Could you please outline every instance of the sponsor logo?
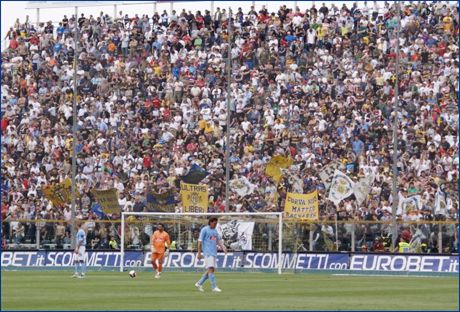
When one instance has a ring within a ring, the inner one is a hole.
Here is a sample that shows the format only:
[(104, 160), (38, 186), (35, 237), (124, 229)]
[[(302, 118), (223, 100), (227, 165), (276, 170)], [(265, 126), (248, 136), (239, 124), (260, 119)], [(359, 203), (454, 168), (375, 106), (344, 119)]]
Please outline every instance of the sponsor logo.
[[(9, 252), (2, 252), (1, 261), (2, 266), (7, 267), (15, 266), (20, 267), (64, 267), (73, 266), (76, 255), (70, 251), (61, 251)], [(348, 254), (281, 254), (282, 269), (346, 269), (348, 265)], [(278, 254), (274, 253), (253, 253), (255, 252), (243, 253), (237, 253), (219, 254), (217, 258), (217, 267), (231, 269), (241, 268), (256, 269), (274, 269), (278, 268), (279, 258)], [(178, 268), (204, 268), (204, 261), (197, 259), (195, 252), (171, 252), (169, 256), (165, 259), (164, 266), (171, 269)], [(119, 252), (90, 252), (86, 252), (86, 262), (88, 267), (120, 266), (121, 256)], [(130, 251), (125, 253), (124, 258), (124, 266), (129, 267), (151, 266), (151, 253), (137, 252)]]
[(356, 270), (360, 271), (365, 270), (376, 271), (409, 272), (454, 272), (458, 273), (458, 268), (459, 264), (458, 257), (452, 256), (412, 255), (352, 255), (350, 261), (350, 270)]
[[(218, 254), (217, 260), (217, 268), (234, 269), (277, 269), (281, 260), (282, 269), (309, 270), (336, 270), (373, 271), (409, 272), (447, 272), (458, 273), (459, 265), (459, 259), (455, 256), (413, 255), (373, 255), (369, 254), (363, 255), (358, 254), (354, 255), (333, 253), (315, 254), (297, 254), (283, 253), (280, 260), (277, 253), (236, 252), (225, 254)], [(76, 255), (71, 251), (3, 251), (1, 255), (1, 267), (73, 267)], [(204, 261), (197, 259), (195, 252), (172, 252), (164, 259), (164, 267), (171, 269), (196, 268), (204, 268)], [(87, 267), (119, 267), (122, 259), (120, 252), (110, 252), (88, 251), (86, 255)], [(124, 253), (123, 261), (125, 267), (151, 267), (151, 252), (128, 251)]]

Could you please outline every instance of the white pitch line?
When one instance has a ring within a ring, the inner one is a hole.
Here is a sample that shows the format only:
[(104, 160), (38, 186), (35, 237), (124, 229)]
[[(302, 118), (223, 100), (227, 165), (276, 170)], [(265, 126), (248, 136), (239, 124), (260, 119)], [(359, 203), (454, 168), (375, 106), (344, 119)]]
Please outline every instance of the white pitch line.
[[(409, 277), (413, 277), (430, 278), (435, 277), (439, 278), (444, 277), (450, 277), (450, 276), (434, 275), (411, 275), (405, 274), (407, 275), (385, 274), (348, 274), (345, 273), (341, 274), (333, 274), (331, 275), (338, 276), (356, 276), (375, 277), (402, 277), (406, 278)], [(454, 276), (452, 276), (452, 277), (456, 277)]]

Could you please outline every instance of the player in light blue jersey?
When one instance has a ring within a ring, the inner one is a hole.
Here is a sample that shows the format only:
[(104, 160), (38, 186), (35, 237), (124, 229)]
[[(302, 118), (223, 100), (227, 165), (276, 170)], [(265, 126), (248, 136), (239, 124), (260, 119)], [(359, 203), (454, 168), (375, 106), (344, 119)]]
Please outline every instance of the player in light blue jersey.
[(86, 264), (85, 260), (86, 252), (86, 234), (80, 222), (78, 222), (77, 227), (78, 225), (78, 230), (76, 236), (76, 241), (74, 253), (76, 254), (75, 267), (75, 272), (73, 276), (71, 277), (78, 278), (84, 278), (86, 271)]
[(225, 253), (227, 253), (226, 247), (225, 247), (221, 238), (216, 229), (218, 219), (214, 217), (209, 219), (208, 226), (202, 228), (199, 236), (198, 243), (198, 249), (197, 258), (200, 259), (204, 258), (205, 266), (207, 270), (202, 276), (199, 281), (195, 285), (199, 291), (204, 291), (202, 286), (207, 279), (209, 279), (211, 284), (212, 291), (217, 292), (222, 292), (217, 286), (214, 274), (217, 262), (217, 246), (220, 246)]

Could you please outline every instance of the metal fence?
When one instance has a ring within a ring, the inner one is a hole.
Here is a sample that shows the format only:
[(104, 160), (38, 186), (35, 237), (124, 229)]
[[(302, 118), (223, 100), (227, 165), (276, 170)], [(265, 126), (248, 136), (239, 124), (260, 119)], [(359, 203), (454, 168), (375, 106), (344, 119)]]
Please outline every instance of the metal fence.
[[(310, 223), (299, 223), (283, 222), (282, 243), (283, 251), (295, 252), (314, 251), (361, 251), (368, 252), (391, 251), (391, 221), (343, 221), (326, 220)], [(2, 223), (2, 249), (69, 249), (71, 245), (71, 223), (63, 220), (14, 220)], [(411, 234), (411, 252), (420, 253), (458, 253), (458, 222), (452, 221), (398, 221), (398, 234), (407, 229)], [(120, 220), (86, 220), (87, 238), (87, 250), (119, 249), (121, 229)], [(144, 250), (149, 248), (150, 236), (155, 223), (151, 220), (137, 219), (127, 223), (125, 230), (125, 249)], [(202, 224), (189, 224), (180, 220), (170, 221), (165, 220), (165, 224), (178, 250), (195, 250), (199, 228)], [(278, 240), (277, 225), (271, 221), (256, 222), (253, 234), (253, 250), (261, 252), (277, 250)]]

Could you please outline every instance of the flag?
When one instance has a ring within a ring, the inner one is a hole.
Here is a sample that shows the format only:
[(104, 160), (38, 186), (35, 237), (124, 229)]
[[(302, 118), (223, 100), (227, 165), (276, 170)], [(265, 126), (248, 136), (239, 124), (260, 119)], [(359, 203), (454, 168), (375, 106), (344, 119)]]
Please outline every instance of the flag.
[(291, 185), (291, 191), (294, 193), (303, 193), (304, 185), (304, 181), (296, 174), (288, 170), (287, 175), (288, 173), (288, 180)]
[[(72, 183), (69, 178), (60, 183), (53, 185), (46, 185), (42, 190), (45, 197), (52, 202), (53, 206), (57, 207), (61, 207), (65, 204), (70, 202), (71, 198), (72, 190), (71, 191)], [(76, 189), (76, 197), (80, 197), (79, 193)]]
[(102, 210), (102, 206), (98, 203), (93, 203), (92, 207), (91, 208), (92, 211), (96, 214), (98, 218), (102, 219), (104, 216), (105, 215), (103, 211)]
[(334, 177), (330, 186), (328, 199), (332, 201), (337, 206), (344, 199), (348, 197), (353, 194), (353, 188), (354, 184), (352, 180), (346, 175), (342, 172), (338, 170), (335, 170)]
[(208, 189), (207, 185), (203, 185), (189, 184), (181, 182), (180, 191), (182, 202), (183, 212), (207, 213), (208, 209)]
[(362, 169), (366, 176), (371, 176), (372, 178), (372, 185), (375, 180), (375, 178), (378, 172), (378, 167), (376, 166), (360, 166), (360, 169)]
[(314, 190), (314, 192), (307, 194), (292, 193), (288, 192), (286, 198), (284, 211), (286, 219), (307, 220), (318, 220), (319, 215), (318, 206), (318, 192)]
[(399, 202), (398, 206), (397, 215), (401, 215), (410, 213), (412, 211), (417, 210), (421, 210), (421, 197), (420, 195), (416, 195), (408, 197), (404, 197), (400, 192), (399, 197)]
[(445, 192), (442, 191), (440, 187), (438, 187), (435, 196), (435, 207), (434, 214), (437, 215), (441, 214), (442, 215), (447, 215), (447, 209), (446, 196)]
[(187, 174), (183, 176), (182, 177), (182, 181), (189, 184), (197, 184), (201, 182), (209, 173), (198, 165), (193, 163)]
[(175, 212), (175, 206), (179, 202), (175, 200), (175, 191), (171, 189), (163, 193), (149, 192), (146, 197), (147, 207), (147, 211), (160, 212)]
[(113, 188), (112, 189), (104, 190), (98, 190), (94, 189), (90, 191), (94, 195), (96, 202), (100, 204), (104, 213), (107, 214), (117, 214), (121, 213), (121, 209), (118, 198), (118, 194), (117, 189)]
[(328, 190), (334, 177), (335, 170), (339, 170), (343, 171), (346, 169), (344, 165), (340, 162), (339, 161), (335, 161), (335, 162), (330, 163), (324, 167), (322, 171), (319, 174), (319, 176), (323, 182), (325, 186), (326, 190)]
[(220, 223), (217, 224), (216, 229), (221, 237), (226, 247), (230, 249), (235, 251), (242, 250), (252, 250), (252, 238), (255, 222), (250, 222), (235, 220), (222, 224)]
[(375, 175), (371, 172), (370, 174), (365, 177), (360, 179), (358, 182), (353, 185), (353, 192), (356, 198), (356, 200), (359, 205), (363, 203), (366, 199), (371, 189), (371, 187), (375, 179)]
[(281, 179), (282, 175), (282, 173), (281, 169), (285, 169), (290, 167), (293, 163), (292, 159), (284, 156), (279, 155), (271, 158), (269, 162), (267, 164), (265, 172), (267, 176), (269, 176), (277, 183), (279, 183)]
[(245, 176), (243, 176), (239, 178), (236, 178), (230, 181), (230, 186), (231, 190), (235, 192), (240, 197), (244, 197), (244, 196), (252, 194), (256, 188), (256, 185), (252, 184)]

